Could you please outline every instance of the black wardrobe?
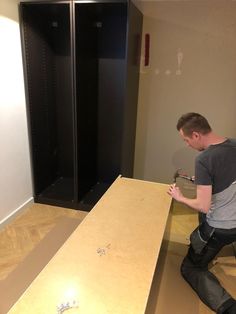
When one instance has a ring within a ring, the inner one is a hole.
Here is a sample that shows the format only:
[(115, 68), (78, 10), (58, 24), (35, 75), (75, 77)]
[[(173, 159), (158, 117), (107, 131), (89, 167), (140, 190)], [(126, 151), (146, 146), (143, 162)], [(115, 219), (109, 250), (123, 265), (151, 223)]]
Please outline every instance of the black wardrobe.
[(98, 1), (68, 1), (20, 2), (20, 10), (21, 30), (29, 131), (31, 150), (32, 172), (35, 202), (86, 210), (90, 210), (118, 175), (132, 177), (133, 170), (139, 75), (139, 60), (141, 47), (142, 15), (131, 1)]

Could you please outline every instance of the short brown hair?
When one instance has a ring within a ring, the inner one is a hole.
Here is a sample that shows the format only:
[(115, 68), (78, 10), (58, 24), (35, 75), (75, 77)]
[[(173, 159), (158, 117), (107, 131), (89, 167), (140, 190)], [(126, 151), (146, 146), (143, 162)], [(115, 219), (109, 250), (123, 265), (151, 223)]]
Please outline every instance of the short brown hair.
[(177, 123), (177, 129), (179, 132), (181, 128), (183, 132), (183, 133), (188, 136), (192, 134), (194, 132), (198, 132), (204, 134), (206, 134), (212, 131), (212, 130), (206, 118), (199, 114), (194, 112), (190, 112), (185, 114), (180, 117)]

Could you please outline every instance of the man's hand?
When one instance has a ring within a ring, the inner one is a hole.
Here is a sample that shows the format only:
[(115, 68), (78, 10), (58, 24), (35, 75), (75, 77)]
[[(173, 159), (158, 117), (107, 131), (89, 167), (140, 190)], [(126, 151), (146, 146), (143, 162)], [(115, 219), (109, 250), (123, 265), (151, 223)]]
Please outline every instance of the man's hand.
[(175, 199), (175, 200), (195, 209), (200, 212), (207, 213), (209, 211), (211, 204), (212, 190), (212, 186), (210, 185), (197, 185), (196, 194), (196, 198), (192, 199), (183, 196), (183, 195), (179, 188), (174, 184), (171, 184), (167, 193)]
[(180, 201), (181, 201), (181, 200), (183, 197), (183, 195), (179, 188), (179, 187), (176, 186), (176, 184), (172, 184), (172, 186), (171, 184), (167, 193), (175, 199), (175, 200)]

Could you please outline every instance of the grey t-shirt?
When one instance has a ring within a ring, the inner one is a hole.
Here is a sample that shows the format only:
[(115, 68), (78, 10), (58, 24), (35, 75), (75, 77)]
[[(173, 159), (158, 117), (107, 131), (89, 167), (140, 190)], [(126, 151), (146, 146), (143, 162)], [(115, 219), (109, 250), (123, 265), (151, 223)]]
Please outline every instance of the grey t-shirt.
[(211, 145), (205, 150), (197, 156), (195, 163), (195, 183), (198, 185), (212, 185), (212, 202), (211, 207), (207, 215), (207, 221), (212, 227), (226, 229), (236, 228), (236, 139), (228, 139), (222, 143), (214, 145)]

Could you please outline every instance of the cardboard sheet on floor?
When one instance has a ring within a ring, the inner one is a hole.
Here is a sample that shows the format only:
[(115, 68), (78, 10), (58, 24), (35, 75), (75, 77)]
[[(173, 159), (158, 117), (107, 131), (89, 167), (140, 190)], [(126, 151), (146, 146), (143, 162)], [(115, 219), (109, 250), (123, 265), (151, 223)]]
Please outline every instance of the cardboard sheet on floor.
[[(147, 308), (145, 314), (164, 314), (168, 313), (183, 314), (198, 314), (198, 299), (195, 294), (185, 281), (181, 277), (179, 269), (183, 258), (181, 255), (176, 255), (166, 251), (162, 251), (159, 256), (158, 262), (158, 266), (155, 273), (151, 291)], [(182, 252), (184, 250), (181, 248)]]
[(55, 254), (58, 250), (79, 224), (82, 220), (66, 217), (62, 217), (56, 225), (39, 243), (14, 270), (10, 273), (6, 279), (0, 281), (0, 293), (1, 297), (0, 308), (0, 313), (3, 314), (7, 313), (12, 306), (20, 297), (36, 277)]
[[(188, 284), (185, 282), (180, 273), (180, 267), (183, 259), (187, 252), (188, 246), (181, 243), (173, 242), (166, 243), (163, 243), (162, 249), (158, 261), (156, 271), (154, 277), (147, 308), (145, 314), (164, 314), (168, 313), (183, 314), (213, 314), (214, 312), (210, 310), (207, 306), (200, 301), (198, 297)], [(209, 269), (215, 274), (222, 284), (232, 296), (236, 298), (236, 276), (234, 276), (236, 263), (233, 254), (232, 248), (229, 245), (220, 252), (219, 256), (224, 256), (224, 259), (219, 258), (219, 262)]]

